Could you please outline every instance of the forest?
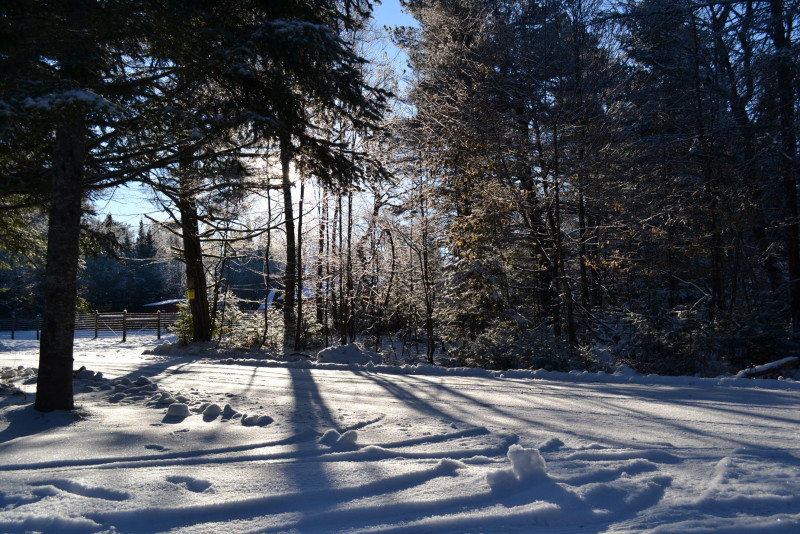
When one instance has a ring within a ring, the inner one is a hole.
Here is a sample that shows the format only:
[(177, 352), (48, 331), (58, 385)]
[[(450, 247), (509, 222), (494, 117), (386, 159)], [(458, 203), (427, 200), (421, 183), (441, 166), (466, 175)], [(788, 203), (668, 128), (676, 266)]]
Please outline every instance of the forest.
[[(191, 342), (235, 343), (245, 348), (263, 347), (269, 326), (282, 331), (278, 350), (297, 352), (357, 341), (392, 359), (402, 349), (431, 364), (496, 369), (601, 370), (620, 362), (646, 373), (714, 376), (797, 354), (800, 325), (800, 221), (798, 213), (800, 82), (800, 2), (793, 0), (402, 0), (417, 26), (378, 28), (372, 22), (370, 0), (213, 1), (127, 0), (5, 1), (0, 9), (0, 314), (42, 314), (41, 361), (37, 410), (60, 409), (71, 404), (71, 357), (75, 310), (135, 310), (152, 301), (189, 297), (184, 311)], [(98, 200), (115, 188), (135, 187), (148, 192), (151, 208), (134, 229), (96, 214)], [(250, 336), (222, 330), (225, 314), (238, 316)], [(400, 65), (381, 44), (386, 38), (406, 53)], [(254, 312), (274, 290), (282, 303)]]

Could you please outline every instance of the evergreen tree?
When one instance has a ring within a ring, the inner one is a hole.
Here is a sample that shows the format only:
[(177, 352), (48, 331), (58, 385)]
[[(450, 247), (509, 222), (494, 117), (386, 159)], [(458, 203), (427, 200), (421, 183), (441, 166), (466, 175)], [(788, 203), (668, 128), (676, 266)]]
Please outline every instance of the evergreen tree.
[(45, 295), (36, 404), (37, 410), (72, 409), (72, 350), (82, 204), (87, 188), (112, 180), (105, 171), (115, 166), (110, 159), (96, 158), (98, 151), (111, 151), (116, 128), (126, 115), (122, 100), (135, 97), (135, 85), (117, 82), (128, 77), (125, 58), (135, 57), (138, 51), (137, 34), (131, 29), (128, 5), (77, 0), (70, 2), (7, 2), (3, 4), (0, 28), (0, 60), (4, 74), (0, 92), (3, 111), (0, 121), (4, 189), (27, 194), (40, 199), (50, 197)]

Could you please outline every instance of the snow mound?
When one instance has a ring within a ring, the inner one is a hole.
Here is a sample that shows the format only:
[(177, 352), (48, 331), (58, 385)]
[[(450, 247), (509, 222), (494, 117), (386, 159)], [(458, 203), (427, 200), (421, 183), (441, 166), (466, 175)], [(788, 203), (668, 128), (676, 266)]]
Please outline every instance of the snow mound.
[(0, 381), (0, 400), (2, 400), (3, 404), (8, 405), (27, 402), (27, 395), (17, 387), (7, 383)]
[(38, 375), (38, 369), (34, 368), (27, 368), (23, 366), (19, 366), (15, 368), (9, 367), (4, 367), (0, 368), (0, 380), (4, 381), (10, 384), (18, 381), (26, 384), (35, 383)]
[(501, 490), (515, 487), (521, 484), (532, 484), (547, 479), (546, 464), (544, 459), (536, 448), (527, 449), (517, 444), (513, 444), (509, 448), (507, 455), (511, 463), (511, 468), (491, 471), (487, 475), (487, 482), (492, 490)]
[(209, 405), (202, 411), (204, 418), (215, 418), (222, 412), (222, 408), (217, 404), (213, 403)]
[(626, 364), (620, 364), (614, 373), (614, 376), (621, 377), (630, 377), (630, 378), (639, 376), (638, 372)]
[(188, 417), (190, 414), (189, 408), (187, 404), (181, 403), (176, 402), (169, 405), (169, 407), (167, 410), (167, 416), (176, 417)]
[(319, 443), (326, 445), (332, 448), (350, 450), (357, 448), (356, 442), (358, 438), (358, 434), (356, 430), (349, 430), (341, 434), (336, 429), (328, 429), (319, 440)]
[(73, 372), (75, 379), (88, 380), (92, 380), (97, 381), (102, 380), (102, 373), (96, 373), (83, 367)]
[(273, 420), (271, 417), (264, 415), (245, 415), (242, 417), (241, 424), (244, 426), (266, 426), (273, 422)]
[(317, 362), (345, 364), (359, 364), (364, 365), (369, 363), (380, 364), (381, 360), (380, 356), (367, 353), (355, 343), (334, 347), (329, 347), (320, 351), (317, 355)]
[(144, 376), (139, 376), (135, 383), (136, 386), (146, 386), (152, 384), (151, 380)]
[(328, 429), (322, 436), (319, 440), (319, 443), (330, 446), (334, 445), (340, 437), (340, 433), (333, 429)]
[(169, 392), (164, 391), (156, 395), (153, 400), (159, 404), (168, 405), (176, 402), (176, 401)]

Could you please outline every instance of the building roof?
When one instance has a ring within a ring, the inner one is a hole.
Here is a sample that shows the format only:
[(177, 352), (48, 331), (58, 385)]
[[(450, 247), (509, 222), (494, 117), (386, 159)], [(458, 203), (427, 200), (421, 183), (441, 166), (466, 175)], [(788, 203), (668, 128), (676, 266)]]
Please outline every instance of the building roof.
[[(283, 301), (282, 292), (278, 290), (270, 290), (270, 291), (267, 297), (266, 303), (271, 305), (276, 299)], [(258, 310), (265, 310), (265, 302), (261, 302), (260, 306), (259, 306)]]
[(173, 304), (177, 304), (183, 302), (184, 302), (188, 299), (172, 299), (170, 300), (166, 300), (152, 303), (144, 304), (143, 307), (155, 307)]

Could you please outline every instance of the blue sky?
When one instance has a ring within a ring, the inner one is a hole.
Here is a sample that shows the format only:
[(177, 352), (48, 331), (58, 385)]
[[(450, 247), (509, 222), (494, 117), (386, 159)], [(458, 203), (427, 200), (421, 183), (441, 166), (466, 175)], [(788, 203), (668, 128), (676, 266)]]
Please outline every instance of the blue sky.
[(412, 25), (416, 25), (415, 19), (410, 15), (402, 11), (399, 0), (384, 0), (381, 4), (374, 6), (374, 14), (376, 22), (382, 26)]

